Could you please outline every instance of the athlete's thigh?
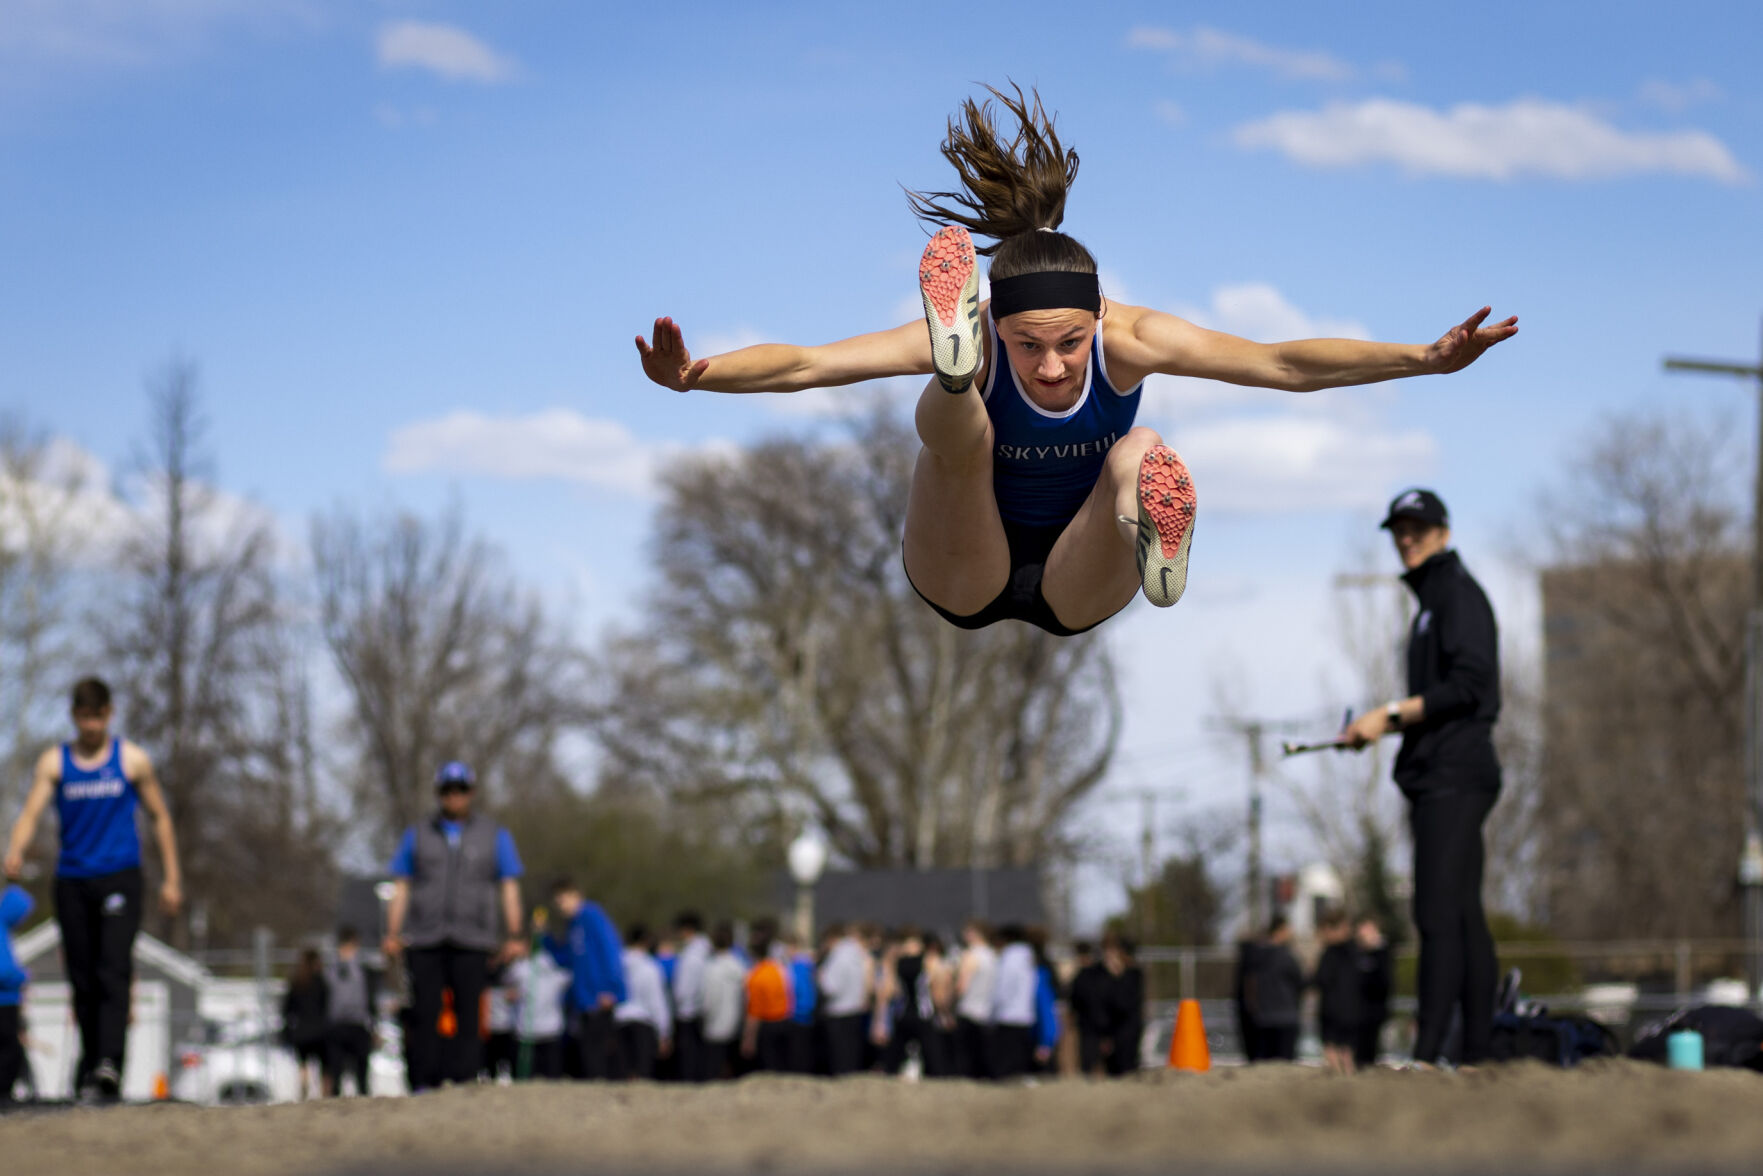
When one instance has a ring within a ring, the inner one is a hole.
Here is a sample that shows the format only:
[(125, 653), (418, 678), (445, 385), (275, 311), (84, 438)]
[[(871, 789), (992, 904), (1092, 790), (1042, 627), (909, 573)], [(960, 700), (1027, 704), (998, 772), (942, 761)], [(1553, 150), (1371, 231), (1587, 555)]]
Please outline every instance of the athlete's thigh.
[(1122, 536), (1116, 514), (1113, 489), (1106, 477), (1097, 483), (1048, 556), (1043, 575), (1042, 595), (1060, 622), (1070, 628), (1081, 629), (1096, 624), (1124, 608), (1139, 590), (1140, 580), (1132, 546)]
[[(917, 590), (939, 606), (960, 616), (980, 611), (1006, 587), (1010, 570), (1009, 551), (993, 490), (991, 459), (991, 431), (988, 423), (983, 441), (965, 461), (941, 457), (928, 448), (921, 449), (914, 471), (905, 526), (904, 553), (907, 572)], [(926, 395), (948, 396), (933, 382)]]

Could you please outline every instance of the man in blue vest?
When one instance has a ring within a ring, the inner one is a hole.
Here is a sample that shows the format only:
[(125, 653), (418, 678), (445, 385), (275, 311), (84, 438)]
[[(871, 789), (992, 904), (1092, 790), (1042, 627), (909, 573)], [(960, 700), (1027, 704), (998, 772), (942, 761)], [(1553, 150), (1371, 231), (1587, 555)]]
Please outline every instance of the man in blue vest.
[(95, 677), (77, 682), (71, 697), (76, 740), (46, 749), (36, 764), (31, 789), (12, 833), (3, 864), (6, 877), (18, 879), (41, 817), (51, 800), (56, 803), (61, 841), (54, 885), (56, 914), (81, 1044), (74, 1089), (108, 1102), (119, 1097), (130, 1011), (133, 943), (140, 927), (143, 883), (136, 811), (143, 808), (150, 818), (162, 865), (160, 905), (171, 916), (182, 904), (181, 874), (173, 824), (149, 756), (138, 746), (110, 733), (113, 710), (109, 686)]
[[(387, 912), (386, 955), (404, 957), (409, 976), (413, 1013), (406, 1045), (413, 1089), (431, 1089), (448, 1080), (458, 1083), (474, 1082), (480, 1063), (479, 1010), (493, 960), (499, 962), (520, 956), (525, 950), (519, 882), (523, 870), (510, 832), (471, 812), (475, 777), (468, 765), (455, 761), (442, 765), (435, 779), (439, 805), (435, 815), (406, 831), (389, 868), (396, 887)], [(455, 1027), (454, 1046), (443, 1061), (439, 1023), (447, 990), (452, 992)]]

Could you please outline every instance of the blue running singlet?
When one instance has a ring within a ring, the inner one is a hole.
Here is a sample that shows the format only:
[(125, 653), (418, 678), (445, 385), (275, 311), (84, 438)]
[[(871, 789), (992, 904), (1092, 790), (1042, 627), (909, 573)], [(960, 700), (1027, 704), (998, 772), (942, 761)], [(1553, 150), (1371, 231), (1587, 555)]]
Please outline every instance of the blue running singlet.
[(1037, 407), (1018, 384), (997, 329), (987, 313), (994, 357), (982, 392), (995, 435), (993, 462), (994, 493), (1001, 518), (1007, 523), (1038, 527), (1063, 526), (1077, 513), (1098, 480), (1110, 447), (1132, 427), (1143, 383), (1123, 392), (1115, 389), (1106, 372), (1100, 326), (1093, 340), (1083, 390), (1075, 406), (1059, 414)]
[(135, 818), (139, 798), (133, 783), (126, 778), (122, 764), (122, 739), (112, 738), (109, 756), (94, 770), (76, 766), (72, 744), (61, 745), (61, 778), (56, 797), (61, 843), (57, 872), (63, 878), (93, 878), (136, 867), (142, 863)]

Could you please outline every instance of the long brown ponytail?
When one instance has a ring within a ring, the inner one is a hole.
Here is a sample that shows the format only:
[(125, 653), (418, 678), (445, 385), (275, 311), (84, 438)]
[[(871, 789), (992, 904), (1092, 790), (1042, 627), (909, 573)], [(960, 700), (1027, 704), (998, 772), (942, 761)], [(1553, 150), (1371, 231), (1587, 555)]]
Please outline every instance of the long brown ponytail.
[(1057, 230), (1063, 219), (1066, 197), (1080, 164), (1076, 150), (1063, 147), (1036, 90), (1026, 96), (1013, 82), (1014, 97), (994, 87), (986, 87), (1017, 121), (1016, 134), (1007, 143), (994, 122), (991, 99), (981, 103), (966, 98), (957, 117), (950, 118), (942, 153), (956, 169), (962, 191), (907, 192), (909, 203), (921, 220), (962, 225), (975, 234), (993, 239), (976, 251), (993, 258), (988, 272), (993, 280), (1041, 271), (1097, 273), (1095, 258), (1079, 242)]

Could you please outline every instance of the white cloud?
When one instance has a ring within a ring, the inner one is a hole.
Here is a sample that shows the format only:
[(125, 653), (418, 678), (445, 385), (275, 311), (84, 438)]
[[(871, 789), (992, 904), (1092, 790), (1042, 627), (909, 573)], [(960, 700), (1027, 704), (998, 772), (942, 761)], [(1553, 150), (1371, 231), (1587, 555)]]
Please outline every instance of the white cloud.
[(1141, 26), (1130, 30), (1127, 40), (1128, 47), (1164, 52), (1196, 65), (1237, 65), (1268, 70), (1287, 79), (1335, 82), (1352, 80), (1358, 72), (1352, 65), (1324, 51), (1288, 49), (1265, 44), (1247, 37), (1203, 26), (1184, 32), (1163, 27)]
[(1637, 97), (1641, 104), (1679, 115), (1693, 105), (1715, 101), (1724, 96), (1719, 86), (1707, 78), (1697, 78), (1681, 84), (1658, 79), (1649, 80), (1640, 86)]
[(1583, 108), (1532, 98), (1517, 99), (1502, 106), (1461, 104), (1444, 111), (1381, 97), (1357, 103), (1334, 103), (1319, 111), (1287, 111), (1236, 128), (1234, 138), (1245, 149), (1272, 149), (1301, 164), (1316, 167), (1345, 167), (1391, 162), (1410, 174), (1500, 180), (1532, 175), (1571, 180), (1589, 180), (1648, 173), (1682, 174), (1733, 184), (1749, 182), (1749, 174), (1718, 139), (1706, 132), (1693, 130), (1659, 133), (1621, 130)]
[(720, 443), (697, 447), (642, 442), (622, 422), (586, 417), (573, 410), (557, 408), (525, 416), (494, 418), (467, 409), (395, 429), (381, 464), (389, 473), (451, 472), (511, 479), (556, 479), (636, 495), (651, 494), (659, 467), (669, 458), (692, 452), (717, 452), (728, 448)]
[(40, 463), (27, 480), (0, 471), (0, 550), (16, 553), (24, 550), (32, 527), (50, 526), (59, 540), (73, 537), (76, 557), (90, 550), (109, 550), (128, 531), (128, 508), (112, 495), (108, 468), (92, 454), (63, 437), (49, 440)]
[[(79, 565), (101, 568), (112, 566), (123, 545), (156, 527), (166, 514), (164, 479), (138, 474), (122, 478), (120, 486), (104, 462), (72, 441), (58, 437), (49, 440), (42, 461), (27, 481), (0, 474), (0, 550), (16, 552), (24, 548), (31, 521), (52, 527), (58, 548)], [(300, 549), (275, 513), (260, 504), (203, 482), (186, 486), (186, 505), (197, 504), (191, 541), (198, 553), (207, 556), (230, 551), (236, 538), (258, 527), (267, 527), (275, 537), (278, 558), (293, 559)]]
[(380, 31), (377, 42), (377, 58), (381, 68), (415, 68), (429, 71), (449, 81), (468, 81), (489, 84), (504, 82), (516, 76), (517, 66), (513, 59), (499, 53), (467, 32), (452, 25), (407, 20), (387, 24)]
[(1276, 416), (1246, 416), (1201, 423), (1175, 431), (1167, 438), (1192, 468), (1203, 508), (1236, 513), (1266, 513), (1344, 509), (1373, 509), (1386, 501), (1391, 486), (1416, 480), (1429, 470), (1437, 455), (1437, 442), (1420, 430), (1392, 431), (1312, 412), (1292, 412)]
[(1369, 328), (1357, 321), (1309, 314), (1293, 304), (1274, 286), (1259, 282), (1246, 282), (1216, 287), (1207, 306), (1180, 306), (1174, 312), (1202, 326), (1263, 342), (1322, 337), (1371, 339)]
[(894, 377), (845, 387), (808, 389), (788, 394), (763, 395), (764, 406), (775, 415), (796, 418), (840, 418), (863, 414), (875, 407), (878, 402), (909, 410), (921, 393), (929, 377)]

